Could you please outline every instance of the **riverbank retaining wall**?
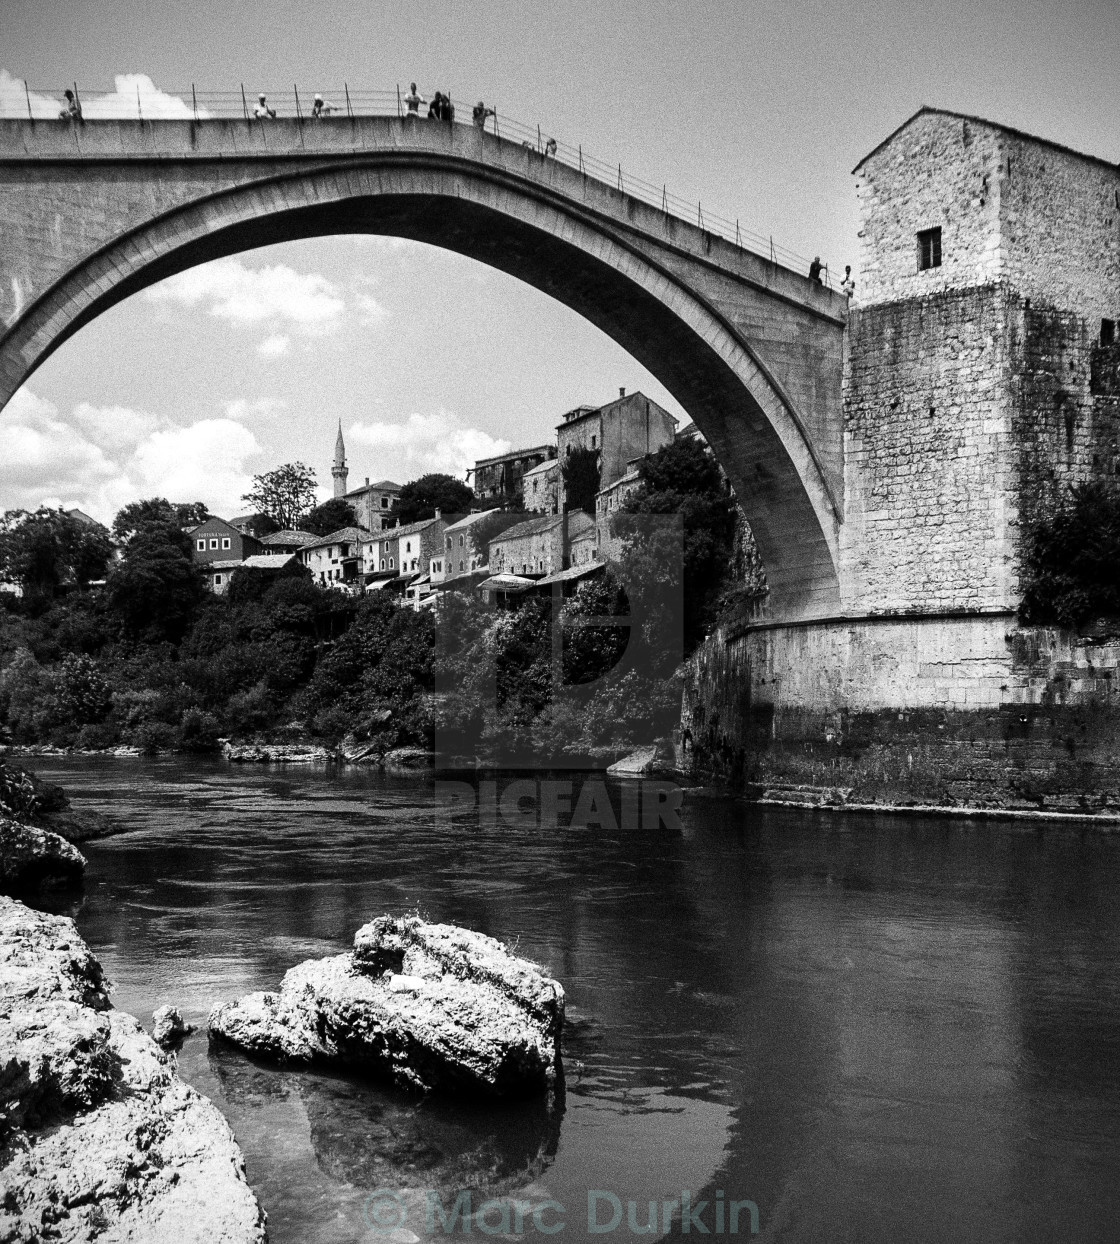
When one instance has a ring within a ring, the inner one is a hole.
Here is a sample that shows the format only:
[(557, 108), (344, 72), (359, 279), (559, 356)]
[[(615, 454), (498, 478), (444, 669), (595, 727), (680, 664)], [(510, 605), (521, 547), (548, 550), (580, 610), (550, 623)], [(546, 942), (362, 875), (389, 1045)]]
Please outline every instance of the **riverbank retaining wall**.
[(851, 802), (940, 804), (1081, 811), (1120, 809), (1120, 639), (1097, 640), (1054, 629), (1020, 627), (1012, 614), (847, 618), (797, 625), (766, 625), (718, 630), (686, 665), (678, 758), (685, 773), (739, 787), (805, 786), (839, 788)]

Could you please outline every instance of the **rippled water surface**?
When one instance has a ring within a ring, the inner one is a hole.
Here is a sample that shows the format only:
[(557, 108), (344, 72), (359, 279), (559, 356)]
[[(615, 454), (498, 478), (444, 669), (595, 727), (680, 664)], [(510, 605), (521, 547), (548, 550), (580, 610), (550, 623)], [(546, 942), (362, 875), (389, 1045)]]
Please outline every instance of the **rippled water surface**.
[[(625, 1209), (613, 1239), (632, 1238), (625, 1205), (635, 1201), (635, 1225), (649, 1223), (649, 1203), (676, 1200), (686, 1188), (715, 1235), (715, 1204), (748, 1199), (758, 1206), (760, 1239), (823, 1242), (1120, 1240), (1120, 838), (1064, 825), (984, 824), (745, 807), (711, 798), (685, 804), (682, 829), (557, 828), (499, 825), (489, 815), (437, 808), (429, 781), (388, 779), (375, 773), (231, 768), (221, 761), (42, 760), (35, 767), (128, 832), (84, 847), (90, 862), (83, 900), (70, 911), (115, 985), (114, 1003), (146, 1021), (165, 1001), (201, 1026), (214, 1002), (277, 985), (285, 969), (304, 959), (346, 950), (357, 927), (379, 913), (414, 910), (513, 942), (563, 981), (569, 1000), (567, 1091), (561, 1110), (540, 1103), (497, 1109), (418, 1098), (344, 1077), (255, 1065), (232, 1051), (210, 1052), (204, 1030), (189, 1038), (180, 1056), (181, 1073), (222, 1108), (246, 1153), (248, 1175), (268, 1213), (271, 1240), (296, 1244), (385, 1239), (404, 1243), (431, 1234), (424, 1228), (427, 1189), (450, 1211), (456, 1196), (565, 1207), (542, 1214), (542, 1225), (565, 1222), (560, 1241), (586, 1237), (589, 1188), (615, 1194)], [(404, 1222), (392, 1234), (374, 1234), (367, 1221), (370, 1193), (386, 1188)], [(657, 1234), (681, 1229), (658, 1204)], [(500, 1205), (480, 1224), (501, 1230)], [(598, 1202), (597, 1223), (610, 1222), (610, 1202)], [(739, 1218), (739, 1234), (750, 1234), (749, 1208)]]

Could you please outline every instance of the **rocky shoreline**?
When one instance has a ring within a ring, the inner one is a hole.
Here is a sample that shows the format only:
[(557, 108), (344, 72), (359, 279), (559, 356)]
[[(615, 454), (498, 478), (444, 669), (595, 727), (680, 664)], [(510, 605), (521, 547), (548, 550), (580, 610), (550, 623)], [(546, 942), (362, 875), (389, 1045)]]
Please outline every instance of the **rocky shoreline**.
[(243, 1157), (219, 1109), (179, 1078), (173, 1058), (162, 1051), (134, 1018), (112, 1007), (103, 971), (69, 919), (36, 912), (14, 899), (0, 897), (0, 1224), (4, 1240), (29, 1244), (46, 1238), (64, 1242), (108, 1238), (123, 1241), (175, 1240), (203, 1244), (265, 1244), (264, 1216), (246, 1180)]

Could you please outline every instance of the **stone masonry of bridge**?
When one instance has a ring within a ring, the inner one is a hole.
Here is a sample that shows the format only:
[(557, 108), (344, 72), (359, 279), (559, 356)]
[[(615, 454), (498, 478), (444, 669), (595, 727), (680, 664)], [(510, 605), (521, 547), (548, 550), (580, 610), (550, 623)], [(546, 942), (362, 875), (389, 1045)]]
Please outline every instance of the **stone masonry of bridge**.
[[(696, 654), (685, 699), (684, 726), (698, 767), (766, 780), (836, 780), (874, 798), (885, 789), (927, 801), (1010, 803), (1105, 799), (1120, 809), (1120, 642), (1019, 627), (1023, 524), (1055, 505), (1074, 483), (1114, 478), (1120, 471), (1120, 345), (1107, 344), (1120, 317), (1120, 167), (981, 120), (923, 108), (856, 167), (861, 218), (861, 281), (849, 321), (844, 401), (844, 518), (839, 536), (842, 613), (809, 626), (765, 619), (727, 628)], [(918, 234), (940, 228), (941, 264), (923, 267)]]
[(342, 118), (319, 121), (96, 121), (83, 124), (0, 120), (0, 406), (58, 344), (114, 302), (191, 265), (269, 243), (330, 233), (371, 232), (404, 236), (452, 249), (519, 277), (570, 306), (613, 337), (672, 391), (712, 444), (740, 496), (769, 571), (773, 616), (793, 619), (832, 613), (841, 608), (838, 560), (843, 485), (841, 387), (846, 301), (820, 284), (681, 221), (537, 152), (469, 126), (390, 118)]

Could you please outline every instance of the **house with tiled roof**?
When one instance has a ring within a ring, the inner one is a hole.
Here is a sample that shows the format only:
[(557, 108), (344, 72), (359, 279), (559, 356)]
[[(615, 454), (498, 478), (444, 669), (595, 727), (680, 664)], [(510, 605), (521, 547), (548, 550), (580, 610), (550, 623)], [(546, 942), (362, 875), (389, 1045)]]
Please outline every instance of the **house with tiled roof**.
[(311, 571), (315, 582), (325, 585), (356, 587), (360, 582), (362, 574), (362, 547), (372, 534), (365, 527), (349, 526), (337, 530), (302, 548), (299, 553), (300, 558)]
[(261, 537), (259, 541), (267, 553), (298, 553), (304, 548), (315, 543), (319, 538), (312, 533), (298, 530), (286, 529)]

